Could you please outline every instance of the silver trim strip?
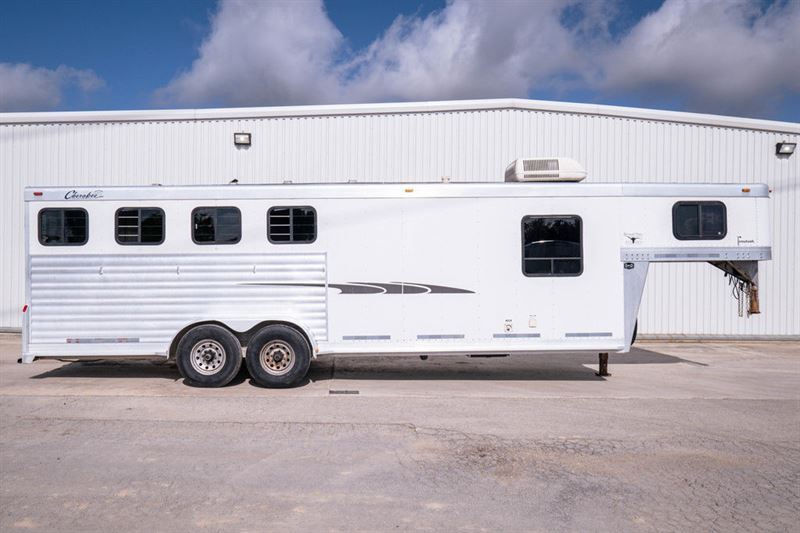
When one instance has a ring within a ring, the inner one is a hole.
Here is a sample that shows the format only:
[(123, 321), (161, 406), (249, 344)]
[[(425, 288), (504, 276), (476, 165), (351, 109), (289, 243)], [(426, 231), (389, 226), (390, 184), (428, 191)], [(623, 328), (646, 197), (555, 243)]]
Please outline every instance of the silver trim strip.
[(540, 338), (542, 334), (538, 333), (497, 333), (493, 334), (493, 338)]
[(584, 338), (607, 337), (611, 337), (613, 336), (612, 332), (572, 332), (570, 333), (566, 333), (564, 337), (571, 338)]
[(390, 340), (392, 336), (388, 335), (344, 335), (341, 340)]
[[(656, 186), (652, 183), (621, 183), (621, 196), (626, 197), (674, 197), (683, 196), (712, 198), (729, 197), (769, 198), (769, 186), (761, 183), (745, 184), (708, 184), (700, 188), (693, 187), (698, 183), (670, 183), (660, 187)], [(741, 188), (750, 188), (749, 192), (743, 192)]]
[(697, 262), (728, 260), (772, 260), (771, 247), (672, 247), (668, 248), (620, 248), (620, 261), (627, 262), (647, 261), (652, 262), (676, 262), (699, 261)]
[(67, 338), (65, 343), (72, 344), (99, 344), (122, 343), (140, 343), (140, 338), (111, 338), (95, 337), (93, 338)]
[(649, 262), (630, 262), (624, 264), (623, 269), (624, 332), (625, 350), (629, 350), (633, 339), (633, 333), (636, 328), (638, 314), (649, 268)]
[(22, 356), (23, 362), (29, 363), (33, 361), (33, 357), (29, 354), (30, 332), (30, 314), (32, 313), (31, 302), (31, 265), (30, 242), (30, 226), (29, 222), (30, 216), (30, 204), (26, 202), (24, 209), (25, 268), (25, 300), (22, 304), (28, 306), (22, 317), (22, 347)]
[[(330, 331), (330, 322), (328, 310), (329, 310), (329, 298), (328, 294), (329, 282), (329, 275), (327, 261), (327, 256), (328, 252), (326, 250), (323, 254), (324, 259), (325, 281), (325, 300), (324, 304), (325, 308), (325, 339), (327, 339)], [(317, 351), (314, 349), (314, 358), (316, 358)]]
[[(414, 184), (414, 198), (531, 198), (554, 197), (659, 197), (744, 198), (769, 197), (768, 186), (763, 184), (746, 184), (752, 191), (748, 193), (742, 193), (742, 184), (681, 184), (647, 183), (628, 184), (622, 183), (564, 183), (542, 182), (516, 183), (494, 182), (465, 182), (444, 184), (431, 182), (373, 183), (364, 181), (356, 184), (331, 183), (210, 185), (140, 186), (87, 186), (73, 187), (51, 186), (27, 186), (23, 195), (26, 202), (64, 202), (64, 195), (73, 190), (83, 193), (101, 190), (104, 197), (94, 200), (74, 201), (84, 207), (93, 202), (126, 201), (205, 200), (209, 198), (220, 200), (252, 200), (267, 199), (274, 201), (302, 198), (306, 201), (317, 199), (365, 199), (410, 198), (404, 189)], [(41, 196), (33, 196), (33, 192), (42, 192)]]
[(420, 340), (443, 339), (464, 339), (466, 335), (462, 334), (428, 334), (424, 335), (417, 335), (417, 339)]

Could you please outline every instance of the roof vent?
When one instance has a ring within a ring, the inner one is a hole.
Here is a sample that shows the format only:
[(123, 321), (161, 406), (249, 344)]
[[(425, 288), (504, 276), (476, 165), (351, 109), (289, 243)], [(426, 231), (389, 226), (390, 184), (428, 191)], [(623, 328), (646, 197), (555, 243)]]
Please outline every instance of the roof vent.
[(529, 158), (525, 159), (517, 159), (508, 166), (505, 172), (505, 182), (574, 182), (583, 180), (587, 174), (586, 170), (575, 160), (568, 158)]

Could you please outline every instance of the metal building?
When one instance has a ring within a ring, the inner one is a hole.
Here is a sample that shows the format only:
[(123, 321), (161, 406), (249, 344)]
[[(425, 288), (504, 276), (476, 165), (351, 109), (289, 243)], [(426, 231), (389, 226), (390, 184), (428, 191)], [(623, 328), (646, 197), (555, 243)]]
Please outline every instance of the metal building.
[[(640, 314), (640, 333), (659, 336), (783, 338), (800, 336), (800, 306), (798, 233), (800, 198), (800, 154), (777, 155), (778, 142), (798, 143), (800, 124), (629, 108), (510, 99), (470, 101), (233, 109), (0, 114), (0, 179), (4, 187), (0, 208), (0, 328), (19, 328), (24, 300), (23, 187), (30, 185), (198, 184), (240, 182), (442, 181), (502, 181), (506, 164), (519, 157), (565, 156), (578, 160), (588, 169), (588, 181), (660, 182), (767, 183), (772, 190), (773, 261), (763, 264), (760, 276), (762, 315), (738, 317), (737, 306), (724, 279), (709, 265), (653, 265)], [(234, 133), (250, 133), (250, 145), (234, 144)]]

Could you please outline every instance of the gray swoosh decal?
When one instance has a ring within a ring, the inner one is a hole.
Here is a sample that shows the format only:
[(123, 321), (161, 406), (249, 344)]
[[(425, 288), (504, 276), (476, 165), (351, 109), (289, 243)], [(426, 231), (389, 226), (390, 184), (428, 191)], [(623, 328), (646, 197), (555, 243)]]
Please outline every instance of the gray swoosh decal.
[(414, 283), (414, 285), (422, 286), (429, 288), (431, 293), (437, 293), (441, 294), (445, 293), (456, 294), (454, 293), (474, 294), (474, 291), (464, 289), (445, 286), (434, 285), (428, 284), (424, 284)]
[[(384, 289), (384, 294), (402, 294), (403, 288), (402, 283), (381, 283), (369, 282), (364, 285), (376, 286)], [(353, 282), (356, 283), (361, 283), (359, 282)]]
[[(352, 282), (348, 283), (338, 284), (330, 283), (327, 287), (339, 290), (341, 294), (462, 294), (474, 294), (474, 291), (458, 288), (428, 284), (397, 282), (386, 283), (372, 282)], [(326, 285), (319, 283), (295, 283), (243, 282), (238, 285), (271, 286), (279, 286), (324, 287)]]
[[(405, 283), (399, 282), (402, 283), (403, 294), (421, 294), (430, 293), (431, 291), (429, 287), (422, 285)], [(393, 283), (398, 283), (397, 281)]]
[(383, 287), (373, 284), (359, 283), (351, 283), (347, 284), (329, 284), (328, 287), (340, 290), (340, 294), (383, 294), (387, 292)]

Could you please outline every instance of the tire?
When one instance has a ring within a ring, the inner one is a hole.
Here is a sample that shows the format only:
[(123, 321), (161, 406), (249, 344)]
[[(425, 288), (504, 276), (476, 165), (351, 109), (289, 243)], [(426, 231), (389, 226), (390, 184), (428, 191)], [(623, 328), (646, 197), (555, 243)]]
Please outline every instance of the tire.
[(202, 325), (189, 330), (181, 339), (177, 347), (176, 358), (178, 369), (188, 385), (203, 387), (221, 387), (228, 384), (238, 373), (242, 363), (241, 346), (237, 338), (230, 332), (222, 327), (214, 325)]
[(247, 347), (246, 358), (247, 367), (251, 376), (256, 383), (262, 386), (272, 388), (287, 388), (295, 385), (305, 378), (310, 365), (311, 355), (311, 349), (304, 336), (295, 329), (289, 326), (276, 324), (263, 327), (250, 339)]

